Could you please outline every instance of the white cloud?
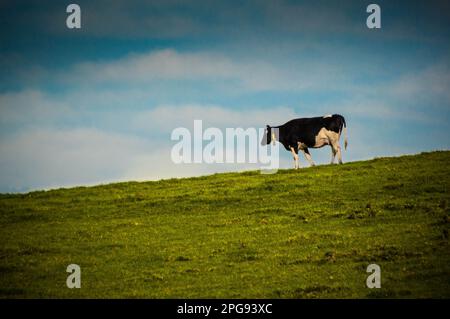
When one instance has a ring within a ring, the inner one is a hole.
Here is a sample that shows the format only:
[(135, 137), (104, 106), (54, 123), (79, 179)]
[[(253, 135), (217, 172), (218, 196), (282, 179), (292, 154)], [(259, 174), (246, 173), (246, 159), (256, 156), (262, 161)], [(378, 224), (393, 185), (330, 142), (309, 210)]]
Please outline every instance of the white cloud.
[(76, 64), (58, 72), (53, 72), (37, 67), (30, 73), (28, 68), (22, 76), (22, 80), (37, 87), (41, 83), (54, 83), (75, 89), (104, 88), (110, 85), (121, 90), (130, 89), (141, 89), (156, 95), (163, 91), (184, 92), (193, 87), (199, 88), (203, 87), (214, 88), (219, 92), (233, 95), (266, 91), (282, 91), (299, 92), (309, 90), (324, 90), (325, 87), (328, 92), (335, 90), (347, 91), (355, 88), (353, 78), (361, 75), (362, 70), (347, 67), (333, 56), (328, 59), (317, 59), (305, 49), (298, 52), (296, 60), (279, 58), (274, 59), (273, 54), (265, 55), (258, 51), (250, 54), (238, 55), (232, 52), (226, 54), (210, 51), (181, 52), (171, 49), (149, 51), (145, 53), (131, 53), (121, 58), (109, 61), (88, 61)]
[(24, 124), (40, 125), (56, 121), (61, 118), (70, 116), (73, 112), (68, 104), (57, 99), (53, 99), (40, 91), (34, 90), (27, 90), (23, 91), (0, 94), (0, 122), (2, 125), (9, 124), (17, 125)]
[(450, 66), (449, 62), (441, 61), (423, 70), (412, 72), (401, 77), (389, 88), (389, 92), (395, 96), (404, 99), (410, 99), (414, 101), (429, 102), (433, 99), (441, 102), (445, 102), (446, 106), (450, 101), (450, 92), (449, 88), (450, 78)]
[(341, 83), (347, 76), (341, 67), (303, 60), (298, 61), (295, 66), (281, 63), (271, 63), (261, 59), (255, 59), (231, 58), (225, 55), (213, 52), (204, 51), (200, 52), (181, 52), (168, 49), (153, 51), (142, 54), (131, 54), (123, 58), (109, 62), (86, 62), (75, 65), (73, 69), (59, 75), (58, 80), (86, 86), (114, 83), (120, 83), (127, 86), (132, 85), (143, 85), (149, 87), (161, 80), (194, 81), (202, 80), (206, 83), (213, 84), (221, 88), (230, 87), (234, 90), (240, 91), (291, 90), (303, 90), (309, 88), (319, 88), (325, 85), (331, 88), (341, 87)]
[(112, 62), (100, 63), (89, 62), (78, 64), (75, 68), (75, 73), (79, 74), (80, 78), (93, 79), (96, 81), (147, 81), (157, 79), (179, 79), (209, 77), (228, 77), (236, 72), (234, 64), (225, 57), (208, 53), (189, 53), (181, 54), (172, 50), (161, 50), (143, 54), (131, 54), (126, 57)]
[(244, 128), (253, 127), (265, 127), (266, 124), (275, 125), (280, 125), (286, 122), (286, 119), (295, 118), (296, 114), (293, 108), (285, 107), (279, 107), (255, 109), (255, 108), (240, 110), (214, 105), (161, 105), (149, 111), (138, 113), (134, 119), (132, 126), (155, 132), (170, 132), (177, 127), (191, 127), (194, 120), (203, 120), (204, 126), (221, 128), (232, 127), (240, 127)]
[(73, 185), (99, 183), (118, 179), (127, 168), (132, 165), (134, 157), (145, 152), (147, 146), (146, 142), (135, 137), (103, 132), (95, 129), (80, 128), (72, 130), (55, 130), (41, 129), (24, 131), (11, 136), (3, 136), (0, 140), (0, 172), (2, 189), (21, 190), (29, 188), (44, 188)]

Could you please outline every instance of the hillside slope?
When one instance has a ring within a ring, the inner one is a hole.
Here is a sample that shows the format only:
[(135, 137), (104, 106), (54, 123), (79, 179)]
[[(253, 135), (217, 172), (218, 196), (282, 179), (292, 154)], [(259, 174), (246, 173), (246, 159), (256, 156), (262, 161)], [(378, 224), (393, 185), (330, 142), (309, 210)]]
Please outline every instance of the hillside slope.
[[(144, 297), (151, 298), (184, 297), (303, 298), (326, 297), (350, 298), (383, 297), (405, 298), (418, 297), (450, 297), (450, 249), (448, 240), (450, 224), (450, 152), (435, 152), (416, 155), (349, 163), (339, 166), (322, 166), (298, 170), (283, 170), (273, 175), (265, 175), (255, 172), (220, 174), (204, 177), (140, 183), (134, 182), (0, 196), (0, 298), (30, 297), (70, 298), (97, 297)], [(81, 266), (82, 289), (67, 289), (66, 284), (66, 266), (73, 263)], [(381, 289), (366, 288), (367, 265), (375, 263), (381, 266)]]

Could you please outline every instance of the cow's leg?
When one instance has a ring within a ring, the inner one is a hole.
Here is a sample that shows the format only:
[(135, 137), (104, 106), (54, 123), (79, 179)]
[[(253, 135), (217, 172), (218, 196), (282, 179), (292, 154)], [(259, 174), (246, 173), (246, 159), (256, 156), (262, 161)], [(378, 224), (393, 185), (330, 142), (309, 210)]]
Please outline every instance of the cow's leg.
[(339, 164), (342, 164), (342, 160), (341, 149), (339, 143), (339, 141), (336, 141), (335, 143), (334, 141), (332, 145), (334, 153), (337, 155)]
[(310, 154), (308, 148), (306, 148), (302, 149), (302, 150), (306, 159), (309, 163), (311, 166), (315, 166), (315, 163), (314, 163)]
[(298, 169), (299, 167), (299, 160), (297, 151), (292, 147), (290, 147), (291, 151), (293, 155), (294, 163), (294, 169)]
[(342, 164), (342, 158), (341, 149), (339, 143), (339, 134), (335, 132), (329, 132), (328, 137), (330, 145), (331, 143), (333, 155), (332, 159), (332, 163), (334, 163), (334, 159), (335, 155), (337, 155), (339, 164)]
[(329, 164), (334, 164), (336, 152), (335, 151), (333, 145), (331, 145), (331, 153), (332, 151), (331, 156), (331, 163)]
[(337, 144), (337, 152), (338, 160), (339, 164), (343, 164), (342, 159), (341, 148), (339, 144), (339, 141)]

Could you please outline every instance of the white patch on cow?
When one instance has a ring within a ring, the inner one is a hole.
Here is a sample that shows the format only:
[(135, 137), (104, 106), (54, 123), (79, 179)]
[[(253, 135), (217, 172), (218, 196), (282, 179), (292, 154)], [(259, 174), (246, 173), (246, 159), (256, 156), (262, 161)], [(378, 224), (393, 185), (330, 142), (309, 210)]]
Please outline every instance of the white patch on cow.
[(330, 114), (323, 116), (323, 118), (328, 118), (333, 116)]
[(275, 133), (272, 132), (272, 139), (273, 145), (275, 145), (276, 139)]
[(337, 143), (338, 145), (339, 141), (340, 134), (333, 131), (330, 131), (326, 130), (326, 132), (329, 142), (329, 144), (333, 145)]
[(329, 133), (335, 133), (331, 131), (329, 131), (325, 128), (322, 128), (319, 132), (315, 138), (315, 143), (314, 148), (319, 148), (324, 146), (325, 145), (329, 145), (330, 143), (329, 135), (330, 136), (331, 134)]

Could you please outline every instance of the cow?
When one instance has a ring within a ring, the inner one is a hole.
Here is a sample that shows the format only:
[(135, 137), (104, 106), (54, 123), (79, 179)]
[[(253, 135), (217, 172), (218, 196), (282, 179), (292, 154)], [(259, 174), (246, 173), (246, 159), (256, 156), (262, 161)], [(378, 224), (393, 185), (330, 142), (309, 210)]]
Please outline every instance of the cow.
[(344, 131), (345, 137), (344, 145), (346, 150), (348, 144), (346, 122), (343, 116), (336, 114), (321, 117), (305, 118), (300, 118), (291, 120), (280, 126), (271, 126), (267, 125), (261, 144), (268, 145), (277, 141), (283, 145), (285, 149), (292, 152), (294, 160), (294, 169), (299, 168), (298, 151), (302, 151), (306, 159), (312, 167), (315, 165), (309, 152), (309, 148), (320, 148), (326, 145), (330, 145), (332, 150), (331, 163), (333, 165), (337, 154), (339, 164), (342, 164), (342, 156), (339, 141), (342, 131)]

